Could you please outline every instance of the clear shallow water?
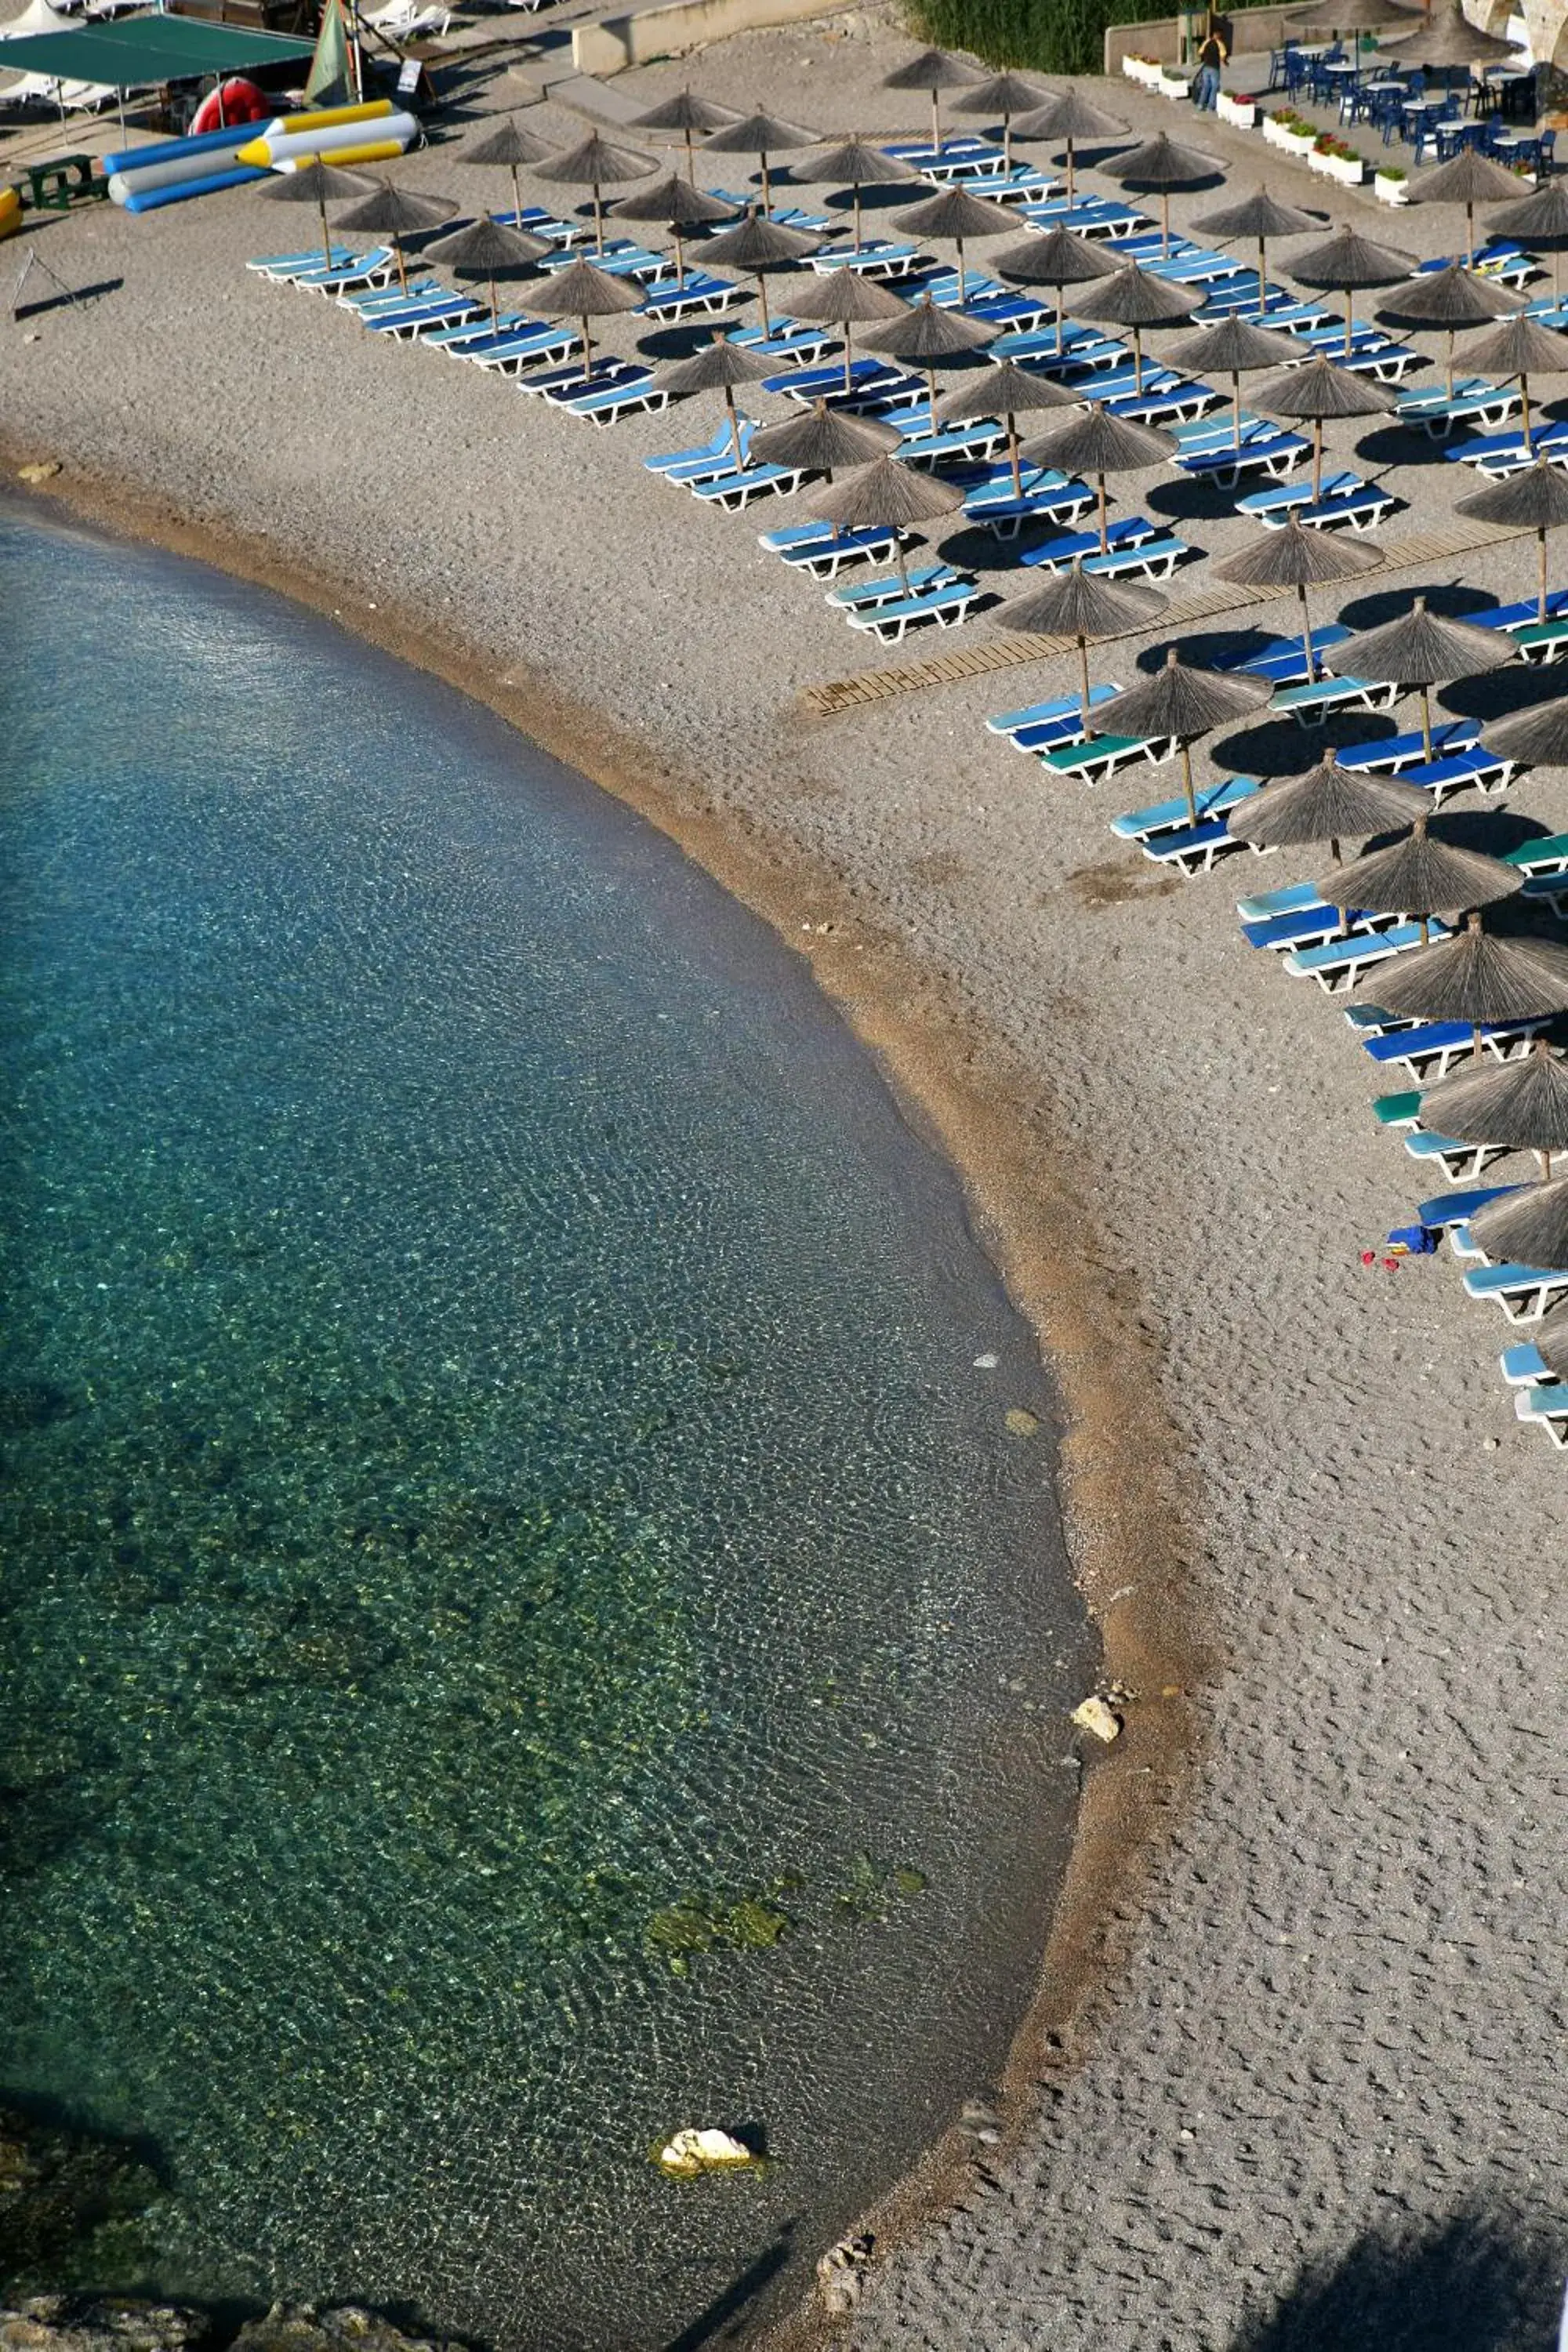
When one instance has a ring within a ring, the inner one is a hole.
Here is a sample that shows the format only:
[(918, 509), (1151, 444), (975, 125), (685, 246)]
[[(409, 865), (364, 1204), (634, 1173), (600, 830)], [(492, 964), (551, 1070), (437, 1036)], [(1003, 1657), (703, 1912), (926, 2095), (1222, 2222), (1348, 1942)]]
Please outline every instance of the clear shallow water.
[[(510, 2347), (656, 2347), (723, 2306), (762, 2310), (997, 2066), (1025, 2000), (1071, 1824), (1059, 1703), (1079, 1693), (1085, 1648), (1049, 1495), (1051, 1406), (1025, 1332), (966, 1232), (956, 1188), (782, 947), (651, 831), (468, 703), (274, 600), (173, 560), (0, 512), (0, 698), (10, 737), (0, 803), (0, 1008), (5, 1073), (0, 1544), (0, 2082), (95, 2127), (148, 2134), (168, 2171), (139, 2283), (205, 2298), (353, 2295)], [(687, 2121), (760, 2125), (779, 2160), (765, 2175), (676, 2189), (647, 2165), (648, 2144)], [(1032, 1441), (1005, 1427), (1019, 1404), (1043, 1417)]]

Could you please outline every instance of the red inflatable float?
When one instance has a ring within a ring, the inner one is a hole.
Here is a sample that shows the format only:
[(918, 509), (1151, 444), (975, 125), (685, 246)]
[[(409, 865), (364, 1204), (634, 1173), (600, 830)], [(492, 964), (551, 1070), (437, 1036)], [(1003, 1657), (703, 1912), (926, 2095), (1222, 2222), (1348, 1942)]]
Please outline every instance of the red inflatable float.
[(190, 136), (200, 136), (235, 125), (267, 121), (276, 110), (275, 105), (249, 80), (237, 77), (224, 82), (203, 100), (190, 124)]

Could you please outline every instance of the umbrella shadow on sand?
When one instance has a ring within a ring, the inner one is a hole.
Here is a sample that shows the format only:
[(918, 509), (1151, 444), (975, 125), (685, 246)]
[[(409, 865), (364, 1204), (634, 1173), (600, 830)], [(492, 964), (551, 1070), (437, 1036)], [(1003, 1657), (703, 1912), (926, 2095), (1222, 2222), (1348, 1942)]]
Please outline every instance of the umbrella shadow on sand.
[(1476, 719), (1483, 725), (1560, 700), (1568, 691), (1568, 680), (1558, 665), (1528, 667), (1513, 665), (1491, 674), (1463, 678), (1444, 686), (1434, 698), (1447, 715)]
[[(1408, 585), (1392, 585), (1352, 598), (1340, 608), (1337, 618), (1354, 632), (1367, 631), (1407, 615), (1411, 610), (1415, 593)], [(1496, 600), (1488, 592), (1457, 580), (1421, 587), (1428, 613), (1458, 621), (1479, 611), (1489, 610)]]
[(1368, 2231), (1342, 2259), (1310, 2265), (1272, 2313), (1247, 2325), (1231, 2341), (1226, 2352), (1363, 2352), (1371, 2345), (1382, 2352), (1505, 2352), (1505, 2347), (1554, 2343), (1562, 2282), (1558, 2255), (1478, 2206), (1470, 2206), (1417, 2237), (1397, 2238)]
[(1211, 756), (1219, 773), (1252, 775), (1265, 780), (1304, 773), (1316, 765), (1328, 750), (1372, 741), (1400, 731), (1388, 715), (1341, 710), (1331, 714), (1324, 726), (1306, 729), (1289, 717), (1264, 715), (1259, 721), (1214, 742)]

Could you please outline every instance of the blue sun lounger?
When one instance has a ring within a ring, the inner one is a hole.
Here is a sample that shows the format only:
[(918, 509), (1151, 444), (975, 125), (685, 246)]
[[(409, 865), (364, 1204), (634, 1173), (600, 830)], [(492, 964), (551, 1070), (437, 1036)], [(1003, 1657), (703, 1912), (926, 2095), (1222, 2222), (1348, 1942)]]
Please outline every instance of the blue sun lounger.
[(1362, 480), (1352, 473), (1341, 472), (1324, 477), (1321, 495), (1314, 499), (1310, 474), (1250, 494), (1237, 501), (1237, 510), (1245, 512), (1267, 529), (1281, 529), (1291, 519), (1305, 528), (1331, 530), (1344, 527), (1357, 533), (1374, 528), (1394, 511), (1400, 501), (1394, 494)]
[(1310, 443), (1301, 436), (1278, 428), (1262, 428), (1250, 433), (1244, 430), (1239, 444), (1228, 427), (1224, 440), (1212, 446), (1181, 449), (1173, 462), (1189, 476), (1212, 479), (1224, 488), (1233, 488), (1248, 476), (1260, 473), (1275, 479), (1300, 466), (1310, 453)]
[(990, 139), (976, 132), (952, 134), (936, 146), (921, 140), (904, 140), (883, 143), (883, 152), (896, 161), (903, 163), (921, 175), (940, 181), (966, 177), (1001, 168), (1005, 163), (1004, 152)]
[(1418, 1128), (1404, 1136), (1405, 1150), (1420, 1164), (1435, 1163), (1440, 1167), (1447, 1181), (1453, 1186), (1475, 1186), (1489, 1168), (1507, 1155), (1508, 1147), (1468, 1143)]
[(763, 392), (781, 394), (807, 406), (820, 398), (827, 406), (868, 411), (915, 405), (930, 399), (925, 379), (886, 361), (863, 355), (851, 361), (847, 391), (842, 364), (830, 362), (816, 367), (803, 367), (762, 380)]
[(1221, 395), (1210, 386), (1183, 376), (1172, 370), (1145, 366), (1142, 390), (1139, 391), (1132, 378), (1126, 378), (1125, 388), (1116, 389), (1119, 377), (1102, 386), (1097, 381), (1093, 396), (1111, 415), (1135, 422), (1163, 425), (1195, 421), (1221, 404)]
[(466, 345), (460, 354), (474, 364), (492, 372), (519, 376), (536, 368), (541, 362), (565, 358), (578, 346), (578, 331), (574, 326), (537, 322), (513, 331), (504, 331), (488, 344), (481, 340)]
[(355, 256), (352, 248), (341, 246), (331, 246), (329, 257), (321, 242), (312, 247), (296, 253), (261, 257), (247, 262), (247, 270), (277, 282), (293, 282), (313, 274), (345, 268), (354, 261)]
[(1568, 617), (1562, 617), (1543, 623), (1532, 622), (1510, 631), (1519, 658), (1533, 666), (1548, 666), (1568, 657)]
[[(1396, 775), (1426, 763), (1426, 740), (1419, 730), (1343, 747), (1335, 753), (1340, 767), (1365, 772), (1384, 772)], [(1430, 733), (1434, 758), (1439, 760), (1473, 748), (1479, 739), (1479, 722), (1469, 718), (1435, 722)]]
[(1039, 203), (1027, 203), (1020, 208), (1024, 218), (1033, 226), (1047, 229), (1060, 226), (1091, 241), (1131, 233), (1148, 226), (1148, 217), (1122, 201), (1079, 194), (1070, 200), (1064, 195)]
[[(708, 442), (684, 449), (645, 457), (642, 462), (647, 469), (674, 480), (699, 478), (706, 472), (715, 474), (733, 470), (736, 460), (733, 436), (728, 424), (717, 428)], [(741, 461), (744, 461), (757, 428), (749, 418), (742, 418), (740, 425)]]
[[(1539, 272), (1539, 264), (1516, 240), (1489, 236), (1479, 249), (1471, 266), (1478, 274), (1511, 287), (1523, 287)], [(1436, 274), (1452, 265), (1453, 260), (1466, 261), (1466, 256), (1440, 257), (1419, 261), (1414, 275), (1417, 278)]]
[(683, 278), (656, 285), (640, 306), (637, 316), (662, 321), (677, 321), (687, 317), (716, 315), (744, 303), (749, 298), (749, 290), (734, 281), (709, 272), (688, 268)]
[(901, 602), (911, 594), (918, 595), (966, 580), (971, 576), (939, 560), (908, 570), (907, 579), (899, 573), (830, 590), (824, 599), (831, 607), (847, 614), (864, 612)]
[[(607, 242), (602, 252), (595, 251), (590, 257), (594, 267), (614, 277), (630, 277), (650, 284), (674, 277), (676, 266), (672, 253), (644, 247), (629, 239), (616, 239)], [(579, 256), (565, 250), (542, 259), (538, 266), (546, 275), (553, 275), (571, 266)]]
[(1506, 1348), (1500, 1355), (1500, 1370), (1506, 1384), (1512, 1388), (1526, 1388), (1556, 1383), (1557, 1379), (1534, 1342), (1521, 1342)]
[[(1020, 744), (1017, 739), (1036, 727), (1048, 726), (1068, 719), (1080, 720), (1080, 700), (1077, 695), (1052, 697), (984, 719), (985, 730), (1015, 744), (1016, 748), (1037, 748)], [(1110, 685), (1095, 685), (1090, 689), (1090, 711), (1120, 689)]]
[(1424, 1229), (1441, 1233), (1468, 1224), (1469, 1218), (1492, 1202), (1517, 1192), (1521, 1188), (1516, 1183), (1499, 1186), (1476, 1186), (1433, 1198), (1420, 1203), (1416, 1212), (1417, 1220)]
[(774, 315), (767, 331), (758, 322), (732, 330), (724, 339), (756, 352), (760, 357), (808, 367), (839, 346), (826, 328)]
[(945, 628), (962, 623), (980, 591), (977, 582), (962, 577), (896, 601), (846, 614), (851, 626), (875, 635), (882, 644), (899, 644), (911, 629), (931, 625)]
[(1002, 483), (981, 485), (966, 493), (963, 509), (966, 519), (1005, 541), (1016, 539), (1025, 523), (1037, 521), (1060, 527), (1075, 523), (1092, 509), (1096, 494), (1086, 484), (1056, 471), (1025, 467), (1023, 476), (1025, 487), (1021, 495), (1015, 494), (1009, 473)]
[(826, 521), (792, 524), (759, 535), (759, 544), (792, 567), (818, 579), (831, 579), (848, 565), (881, 561), (894, 552), (895, 533), (881, 525), (838, 531)]
[[(1143, 846), (1191, 828), (1191, 818), (1184, 794), (1178, 794), (1111, 819), (1110, 829), (1119, 839)], [(1261, 789), (1259, 780), (1250, 776), (1232, 776), (1214, 784), (1194, 788), (1200, 823), (1219, 818)], [(1237, 841), (1234, 845), (1237, 849), (1249, 845)]]
[[(1214, 670), (1263, 677), (1275, 684), (1289, 684), (1306, 678), (1306, 650), (1301, 637), (1281, 634), (1251, 654), (1243, 652), (1210, 660)], [(1319, 625), (1311, 628), (1310, 640), (1315, 658), (1352, 634), (1345, 624), (1336, 622)]]
[[(1471, 1058), (1474, 1034), (1468, 1024), (1402, 1022), (1389, 1028), (1362, 1028), (1361, 1041), (1370, 1058), (1382, 1069), (1403, 1069), (1417, 1085), (1427, 1085), (1446, 1075), (1458, 1063)], [(1495, 1061), (1510, 1060), (1529, 1050), (1532, 1038), (1546, 1023), (1538, 1020), (1484, 1027), (1481, 1032), (1483, 1053)], [(1376, 1007), (1347, 1007), (1347, 1018), (1357, 1012), (1376, 1013)]]
[(1517, 390), (1500, 387), (1482, 377), (1457, 377), (1452, 395), (1443, 384), (1401, 394), (1394, 413), (1397, 422), (1420, 425), (1432, 438), (1446, 438), (1460, 424), (1485, 433), (1496, 431), (1520, 412), (1521, 399)]
[[(1098, 529), (1057, 535), (1024, 551), (1019, 560), (1022, 566), (1060, 569), (1101, 551)], [(1109, 521), (1106, 537), (1109, 551), (1142, 544), (1163, 536), (1160, 526), (1142, 516), (1135, 515)]]
[(1546, 457), (1554, 463), (1568, 462), (1568, 419), (1542, 420), (1538, 417), (1532, 421), (1530, 450), (1526, 452), (1522, 433), (1505, 432), (1476, 436), (1443, 451), (1446, 461), (1470, 465), (1492, 478), (1506, 478), (1510, 474), (1528, 468), (1538, 457)]
[(1557, 1449), (1568, 1448), (1568, 1386), (1559, 1381), (1515, 1389), (1514, 1409), (1517, 1419), (1522, 1423), (1542, 1428)]
[(684, 485), (698, 500), (726, 511), (740, 511), (761, 499), (791, 494), (806, 477), (806, 468), (762, 463), (700, 479), (689, 479)]
[(806, 266), (819, 274), (830, 274), (841, 268), (866, 278), (881, 280), (900, 279), (916, 274), (932, 257), (917, 243), (868, 240), (858, 248), (834, 247), (826, 252), (805, 257)]
[(1513, 1262), (1467, 1265), (1462, 1276), (1466, 1295), (1473, 1299), (1496, 1302), (1510, 1323), (1522, 1324), (1537, 1321), (1568, 1295), (1568, 1269), (1540, 1268)]
[(1058, 341), (1055, 326), (1000, 336), (990, 349), (994, 358), (1010, 358), (1021, 364), (1028, 364), (1043, 374), (1058, 375), (1076, 366), (1089, 370), (1110, 366), (1131, 357), (1130, 347), (1108, 335), (1103, 329), (1066, 320)]
[(394, 279), (390, 283), (379, 278), (372, 284), (342, 289), (332, 297), (337, 304), (363, 320), (385, 310), (400, 308), (433, 293), (444, 293), (451, 291), (427, 272), (409, 271), (406, 285)]
[(1365, 975), (1385, 961), (1424, 943), (1422, 925), (1412, 921), (1382, 930), (1355, 933), (1346, 940), (1331, 940), (1323, 944), (1292, 950), (1282, 958), (1283, 968), (1293, 976), (1313, 978), (1328, 995), (1353, 993)]
[[(613, 383), (599, 385), (570, 400), (559, 401), (568, 413), (600, 426), (617, 422), (628, 415), (659, 413), (668, 404), (669, 394), (650, 370)], [(688, 487), (701, 494), (700, 486), (689, 483)]]
[(805, 235), (827, 236), (841, 228), (844, 224), (825, 215), (812, 213), (796, 205), (774, 204), (764, 212), (756, 191), (714, 189), (708, 192), (742, 213), (755, 212), (778, 226), (796, 230)]
[(1386, 709), (1398, 699), (1402, 690), (1396, 682), (1331, 677), (1279, 690), (1271, 705), (1274, 715), (1292, 715), (1304, 726), (1320, 726), (1335, 710)]
[(1040, 764), (1053, 774), (1095, 784), (1128, 767), (1140, 764), (1161, 764), (1175, 756), (1180, 745), (1177, 739), (1170, 737), (1147, 739), (1130, 738), (1113, 734), (1096, 734), (1059, 748), (1047, 750), (1038, 754)]
[(483, 323), (489, 317), (487, 307), (464, 294), (437, 292), (400, 307), (367, 315), (362, 322), (369, 332), (389, 335), (398, 341), (414, 341), (433, 331), (472, 322)]
[(498, 225), (515, 227), (552, 243), (568, 246), (586, 242), (593, 237), (593, 226), (590, 221), (565, 218), (550, 213), (545, 207), (534, 205), (493, 215)]
[(1397, 384), (1424, 362), (1423, 356), (1411, 347), (1379, 330), (1366, 327), (1352, 330), (1350, 349), (1346, 353), (1342, 323), (1331, 320), (1315, 327), (1298, 329), (1298, 338), (1315, 355), (1325, 356), (1350, 373), (1366, 375), (1378, 382)]
[[(1003, 732), (1011, 748), (1031, 758), (1063, 746), (1085, 742), (1090, 730), (1084, 726), (1080, 697), (1060, 698), (1036, 709), (1050, 713)], [(1089, 699), (1091, 719), (1111, 698), (1116, 689), (1107, 686), (1092, 686)]]
[(379, 246), (363, 253), (345, 265), (329, 269), (324, 266), (297, 273), (289, 282), (306, 289), (318, 291), (332, 299), (356, 289), (383, 288), (397, 279), (397, 258), (390, 246)]
[(889, 421), (902, 425), (902, 438), (891, 455), (904, 463), (927, 468), (957, 461), (988, 458), (1006, 446), (1006, 431), (1001, 423), (983, 418), (963, 425), (930, 429), (929, 423), (921, 424), (918, 412), (897, 412)]
[(1568, 875), (1568, 833), (1560, 833), (1553, 835), (1530, 840), (1503, 854), (1503, 861), (1519, 869), (1533, 879), (1543, 880)]
[(542, 397), (559, 406), (598, 391), (641, 383), (652, 375), (646, 363), (596, 356), (585, 368), (580, 354), (562, 366), (518, 376), (518, 388), (527, 394)]

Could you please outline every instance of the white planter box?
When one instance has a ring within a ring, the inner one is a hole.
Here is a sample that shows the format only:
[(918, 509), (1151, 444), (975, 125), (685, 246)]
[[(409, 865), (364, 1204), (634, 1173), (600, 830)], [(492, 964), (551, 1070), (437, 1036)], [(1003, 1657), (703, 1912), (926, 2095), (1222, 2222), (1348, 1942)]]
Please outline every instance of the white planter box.
[(1315, 152), (1315, 132), (1298, 133), (1283, 131), (1278, 134), (1276, 142), (1286, 154), (1298, 159), (1312, 157)]
[(1327, 175), (1346, 186), (1361, 186), (1366, 168), (1363, 160), (1358, 156), (1351, 158), (1331, 157), (1324, 159), (1328, 167)]
[(1376, 172), (1373, 178), (1374, 194), (1378, 199), (1391, 205), (1402, 205), (1408, 203), (1408, 182), (1405, 179), (1395, 179)]
[(1216, 102), (1216, 113), (1219, 120), (1245, 128), (1255, 128), (1258, 113), (1256, 102), (1249, 100), (1240, 100), (1221, 90)]
[(1190, 90), (1191, 76), (1184, 72), (1173, 76), (1162, 69), (1158, 87), (1164, 97), (1172, 100), (1183, 100), (1186, 99)]
[(1158, 65), (1127, 54), (1122, 60), (1122, 70), (1125, 78), (1147, 87), (1158, 86), (1161, 77), (1161, 69)]

